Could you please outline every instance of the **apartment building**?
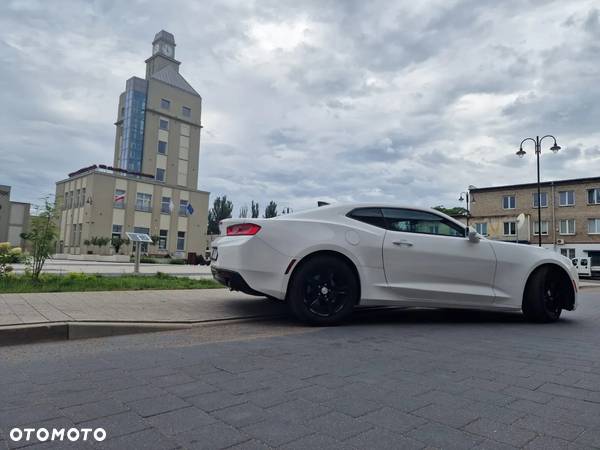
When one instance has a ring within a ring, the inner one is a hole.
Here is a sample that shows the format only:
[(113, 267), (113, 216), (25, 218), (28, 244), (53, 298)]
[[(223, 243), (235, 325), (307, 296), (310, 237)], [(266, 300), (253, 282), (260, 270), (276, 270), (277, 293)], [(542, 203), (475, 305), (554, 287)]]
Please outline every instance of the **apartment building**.
[[(541, 191), (538, 199), (536, 183), (470, 189), (471, 200), (470, 223), (479, 233), (492, 239), (538, 244), (538, 200), (541, 206), (541, 227), (542, 245), (553, 249), (570, 258), (581, 257), (591, 257), (593, 266), (600, 266), (600, 177), (585, 178), (551, 181), (541, 183)], [(524, 219), (520, 224), (517, 219), (522, 214)]]
[(0, 242), (8, 242), (13, 246), (23, 247), (25, 243), (20, 235), (28, 230), (30, 217), (30, 203), (10, 201), (11, 190), (11, 186), (0, 185)]
[(117, 114), (113, 165), (92, 165), (69, 174), (68, 178), (57, 182), (56, 197), (61, 206), (59, 252), (76, 255), (89, 253), (95, 249), (84, 243), (94, 237), (125, 237), (125, 232), (139, 232), (158, 237), (156, 244), (143, 247), (143, 251), (154, 254), (167, 254), (182, 257), (189, 252), (204, 253), (209, 193), (198, 189), (198, 175), (201, 123), (202, 99), (179, 72), (180, 62), (175, 59), (175, 40), (172, 34), (162, 30), (155, 37), (152, 43), (152, 55), (146, 61), (146, 78), (133, 77), (126, 81), (125, 91), (119, 97)]

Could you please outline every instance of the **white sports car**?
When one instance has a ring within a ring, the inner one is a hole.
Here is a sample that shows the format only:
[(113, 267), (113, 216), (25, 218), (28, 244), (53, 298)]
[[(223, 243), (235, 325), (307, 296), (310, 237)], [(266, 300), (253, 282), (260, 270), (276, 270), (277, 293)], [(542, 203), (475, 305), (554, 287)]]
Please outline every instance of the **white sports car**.
[(558, 319), (563, 309), (572, 310), (576, 307), (578, 280), (576, 269), (567, 258), (547, 249), (526, 245), (488, 240), (447, 215), (432, 209), (381, 204), (346, 204), (328, 206), (268, 219), (227, 219), (221, 222), (221, 237), (214, 241), (212, 249), (212, 273), (216, 280), (234, 290), (286, 300), (297, 317), (304, 321), (317, 324), (328, 324), (338, 322), (349, 315), (357, 304), (399, 305), (421, 307), (467, 308), (507, 311), (522, 311), (527, 319), (538, 322), (550, 322)]

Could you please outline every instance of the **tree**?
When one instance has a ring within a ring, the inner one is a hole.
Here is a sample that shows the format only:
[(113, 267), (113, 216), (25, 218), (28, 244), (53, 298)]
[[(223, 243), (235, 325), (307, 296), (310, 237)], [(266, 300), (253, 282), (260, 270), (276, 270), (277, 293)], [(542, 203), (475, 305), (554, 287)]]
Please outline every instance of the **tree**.
[(251, 217), (254, 218), (258, 218), (259, 216), (259, 203), (257, 202), (252, 201), (251, 204)]
[(111, 238), (111, 244), (114, 249), (117, 255), (120, 249), (123, 245), (129, 245), (130, 241), (129, 239), (124, 239), (120, 236), (116, 236)]
[(28, 262), (31, 270), (31, 275), (34, 280), (38, 280), (45, 261), (55, 252), (56, 239), (58, 235), (58, 229), (56, 225), (58, 218), (58, 211), (55, 203), (50, 203), (46, 197), (41, 211), (38, 215), (31, 218), (29, 231), (21, 234), (21, 238), (30, 243), (31, 251), (31, 258)]
[(277, 215), (277, 205), (274, 201), (270, 201), (270, 202), (265, 209), (264, 218), (269, 218), (276, 217)]
[(433, 208), (450, 216), (464, 216), (467, 214), (467, 210), (464, 208), (459, 206), (455, 207), (447, 208), (442, 205), (438, 205)]
[(241, 207), (239, 211), (239, 217), (242, 218), (246, 218), (248, 215), (248, 209), (247, 205), (245, 205)]
[(220, 234), (219, 223), (223, 220), (232, 217), (233, 205), (231, 201), (227, 200), (227, 196), (217, 197), (214, 201), (213, 206), (208, 215), (208, 234)]

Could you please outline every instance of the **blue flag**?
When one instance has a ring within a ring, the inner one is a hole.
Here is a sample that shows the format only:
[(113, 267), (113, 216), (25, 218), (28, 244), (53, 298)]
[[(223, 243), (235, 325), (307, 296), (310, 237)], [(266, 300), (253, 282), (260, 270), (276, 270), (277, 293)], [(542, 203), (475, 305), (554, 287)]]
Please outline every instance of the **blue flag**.
[(193, 207), (192, 207), (191, 203), (188, 203), (188, 204), (186, 209), (188, 213), (188, 215), (192, 215), (194, 211)]

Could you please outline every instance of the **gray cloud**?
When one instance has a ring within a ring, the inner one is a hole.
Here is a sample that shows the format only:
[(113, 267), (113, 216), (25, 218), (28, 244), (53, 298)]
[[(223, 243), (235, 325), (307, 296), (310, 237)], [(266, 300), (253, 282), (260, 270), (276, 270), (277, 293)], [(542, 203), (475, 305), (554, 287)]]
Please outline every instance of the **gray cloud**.
[(154, 33), (163, 28), (175, 33), (182, 73), (203, 96), (204, 108), (199, 188), (231, 197), (237, 206), (257, 199), (263, 206), (271, 199), (297, 210), (312, 205), (319, 199), (342, 201), (376, 199), (431, 205), (457, 205), (458, 193), (471, 184), (482, 186), (529, 181), (535, 177), (533, 154), (520, 161), (514, 154), (523, 136), (554, 133), (565, 151), (543, 157), (543, 176), (548, 179), (595, 175), (586, 161), (599, 159), (597, 119), (600, 115), (599, 65), (600, 12), (591, 2), (458, 0), (454, 2), (291, 0), (267, 0), (255, 3), (241, 0), (191, 2), (174, 0), (169, 8), (154, 2), (8, 0), (0, 4), (0, 62), (4, 70), (0, 82), (0, 135), (0, 183), (13, 185), (15, 199), (35, 202), (54, 189), (54, 183), (73, 170), (92, 163), (112, 162), (117, 101), (126, 79), (133, 75), (142, 76)]

